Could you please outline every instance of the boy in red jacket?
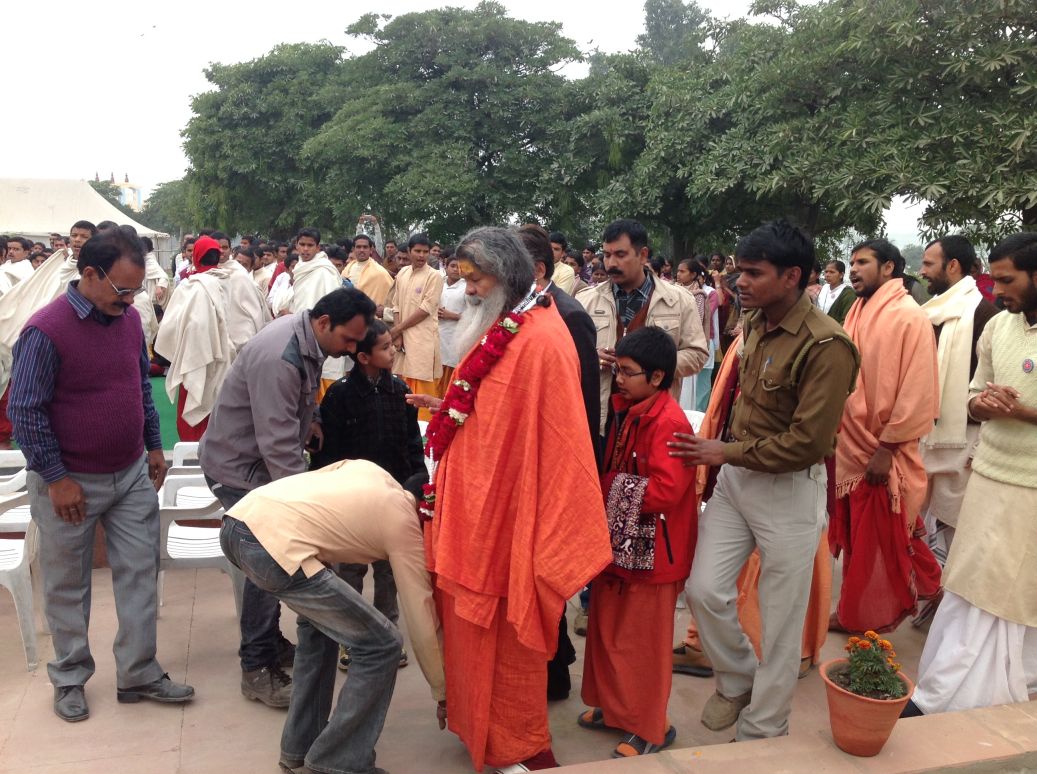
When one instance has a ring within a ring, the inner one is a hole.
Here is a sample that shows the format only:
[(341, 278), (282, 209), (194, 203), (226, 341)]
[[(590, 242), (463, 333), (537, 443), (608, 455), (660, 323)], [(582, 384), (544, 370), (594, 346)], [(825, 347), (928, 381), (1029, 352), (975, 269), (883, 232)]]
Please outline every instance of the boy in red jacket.
[(691, 433), (690, 424), (676, 401), (667, 393), (675, 373), (677, 354), (673, 341), (661, 328), (650, 326), (629, 333), (617, 344), (614, 370), (617, 389), (611, 400), (602, 482), (615, 561), (592, 582), (582, 694), (588, 707), (577, 722), (587, 728), (619, 728), (627, 734), (613, 752), (613, 757), (629, 757), (656, 752), (672, 744), (677, 734), (665, 715), (671, 687), (671, 648), (675, 602), (689, 575), (697, 533), (697, 497), (694, 484), (696, 472), (668, 454), (667, 442), (674, 432)]

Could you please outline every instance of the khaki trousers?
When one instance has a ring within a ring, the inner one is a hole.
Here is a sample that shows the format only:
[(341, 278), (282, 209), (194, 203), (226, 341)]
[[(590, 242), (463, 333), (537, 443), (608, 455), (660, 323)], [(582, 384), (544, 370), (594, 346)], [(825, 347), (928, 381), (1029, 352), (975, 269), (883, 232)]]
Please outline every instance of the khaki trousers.
[[(752, 700), (739, 717), (735, 737), (740, 741), (788, 734), (788, 717), (798, 676), (803, 625), (809, 597), (815, 553), (826, 518), (826, 494), (827, 476), (823, 462), (802, 471), (772, 475), (724, 464), (713, 495), (700, 519), (697, 547), (687, 592), (700, 633), (702, 645), (713, 665), (719, 693), (731, 699), (752, 691)], [(738, 575), (754, 547), (760, 550), (759, 600), (762, 623), (761, 658), (758, 662), (753, 647), (737, 621)]]

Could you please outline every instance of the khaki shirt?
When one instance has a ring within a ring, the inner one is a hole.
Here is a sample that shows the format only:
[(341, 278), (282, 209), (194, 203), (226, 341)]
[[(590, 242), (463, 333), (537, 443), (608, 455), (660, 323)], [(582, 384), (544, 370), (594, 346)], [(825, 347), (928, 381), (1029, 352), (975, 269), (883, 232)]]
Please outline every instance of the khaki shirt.
[(250, 492), (227, 513), (247, 525), (261, 545), (288, 575), (301, 570), (310, 578), (334, 563), (368, 563), (387, 559), (391, 566), (413, 651), (437, 701), (445, 698), (442, 656), (431, 584), (425, 565), (423, 537), (413, 498), (386, 471), (368, 460), (345, 460), (317, 470), (282, 478)]
[(841, 326), (814, 306), (805, 292), (774, 330), (766, 331), (766, 320), (762, 312), (751, 312), (746, 319), (746, 337), (739, 367), (740, 393), (732, 410), (728, 442), (724, 446), (725, 462), (769, 474), (803, 470), (832, 454), (845, 402), (855, 384), (859, 361), (857, 351)]
[(403, 377), (423, 381), (436, 381), (441, 377), (442, 371), (438, 322), (438, 309), (444, 281), (443, 276), (426, 265), (415, 272), (412, 266), (403, 267), (398, 274), (393, 291), (393, 318), (396, 324), (402, 323), (419, 309), (427, 312), (428, 318), (403, 331), (403, 347), (396, 357), (393, 372)]

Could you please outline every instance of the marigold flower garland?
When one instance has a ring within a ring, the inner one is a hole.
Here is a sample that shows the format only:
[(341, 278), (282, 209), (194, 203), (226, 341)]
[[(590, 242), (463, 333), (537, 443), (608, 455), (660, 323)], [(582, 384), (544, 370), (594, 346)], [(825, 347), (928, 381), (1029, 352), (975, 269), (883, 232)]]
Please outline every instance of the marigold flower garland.
[[(474, 410), (475, 398), (481, 383), (504, 353), (508, 345), (518, 332), (524, 321), (522, 312), (510, 311), (488, 331), (477, 348), (458, 371), (458, 378), (452, 382), (437, 413), (433, 415), (427, 429), (426, 455), (436, 463), (441, 459), (457, 432)], [(419, 515), (425, 520), (433, 519), (435, 500), (435, 485), (433, 480), (424, 485), (424, 496)]]

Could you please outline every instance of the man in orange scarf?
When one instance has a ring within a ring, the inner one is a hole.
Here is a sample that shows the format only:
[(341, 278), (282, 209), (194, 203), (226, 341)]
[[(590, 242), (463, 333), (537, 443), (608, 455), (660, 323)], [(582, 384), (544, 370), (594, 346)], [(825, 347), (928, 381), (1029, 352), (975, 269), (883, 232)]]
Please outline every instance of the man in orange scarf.
[(840, 602), (831, 622), (832, 629), (889, 632), (914, 611), (918, 595), (929, 596), (939, 592), (939, 567), (925, 541), (919, 514), (927, 491), (926, 472), (921, 458), (920, 439), (930, 433), (939, 414), (939, 376), (933, 327), (917, 303), (909, 297), (903, 283), (904, 260), (897, 248), (882, 238), (863, 242), (851, 252), (851, 283), (858, 298), (849, 312), (844, 326), (862, 355), (857, 388), (846, 402), (836, 452), (837, 502), (828, 537), (834, 556), (843, 551), (843, 582)]
[[(436, 458), (434, 515), (426, 525), (426, 549), (443, 623), (449, 728), (465, 743), (477, 772), (488, 764), (507, 774), (555, 767), (547, 715), (547, 663), (556, 649), (558, 624), (565, 602), (613, 560), (592, 444), (587, 433), (573, 432), (572, 417), (584, 414), (576, 349), (555, 306), (535, 293), (533, 261), (514, 233), (502, 228), (480, 228), (468, 234), (456, 251), (467, 283), (467, 306), (455, 333), (459, 352), (466, 352), (444, 401), (425, 395), (409, 395), (412, 404), (431, 409), (447, 403), (438, 425), (444, 434), (429, 425), (429, 446)], [(520, 322), (501, 349), (481, 343), (504, 326), (501, 315), (511, 309)], [(451, 408), (457, 398), (471, 402), (467, 412)], [(477, 365), (483, 378), (472, 376)]]

